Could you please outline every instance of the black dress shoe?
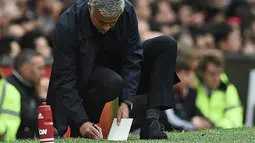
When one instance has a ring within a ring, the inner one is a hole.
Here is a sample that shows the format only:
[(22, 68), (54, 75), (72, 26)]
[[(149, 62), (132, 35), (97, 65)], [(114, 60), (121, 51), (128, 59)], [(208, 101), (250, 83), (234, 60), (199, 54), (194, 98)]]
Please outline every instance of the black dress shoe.
[(164, 133), (164, 128), (162, 124), (160, 124), (158, 120), (154, 119), (145, 119), (145, 122), (144, 122), (140, 132), (140, 139), (166, 139), (168, 138), (166, 133)]

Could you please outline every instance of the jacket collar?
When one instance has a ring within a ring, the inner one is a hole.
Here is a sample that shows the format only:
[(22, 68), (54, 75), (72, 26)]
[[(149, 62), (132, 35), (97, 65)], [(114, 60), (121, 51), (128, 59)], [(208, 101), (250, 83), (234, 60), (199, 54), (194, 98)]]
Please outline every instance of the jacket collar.
[(94, 36), (94, 33), (96, 29), (95, 28), (92, 23), (90, 18), (90, 14), (88, 10), (88, 8), (86, 8), (84, 13), (85, 13), (83, 17), (82, 19), (81, 17), (80, 28), (82, 38), (90, 38)]
[(13, 70), (12, 73), (21, 83), (28, 87), (33, 87), (33, 85), (29, 82), (24, 79), (17, 71)]
[(224, 92), (227, 90), (228, 83), (225, 83), (221, 81), (220, 85), (215, 89), (210, 89), (204, 84), (201, 85), (210, 93), (214, 92), (216, 90), (220, 90)]
[(197, 76), (198, 85), (199, 84), (201, 84), (205, 89), (209, 91), (209, 90), (212, 91), (219, 90), (226, 91), (227, 88), (230, 83), (228, 82), (223, 82), (222, 78), (220, 84), (216, 89), (210, 89), (204, 84), (201, 76)]

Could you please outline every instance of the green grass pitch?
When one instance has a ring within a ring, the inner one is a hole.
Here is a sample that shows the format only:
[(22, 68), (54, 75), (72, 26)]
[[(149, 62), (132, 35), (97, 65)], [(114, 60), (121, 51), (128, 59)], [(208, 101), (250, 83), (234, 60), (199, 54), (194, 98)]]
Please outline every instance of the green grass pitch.
[[(255, 128), (238, 128), (234, 129), (223, 129), (207, 130), (203, 131), (185, 132), (169, 132), (168, 135), (169, 140), (139, 140), (139, 136), (130, 136), (126, 142), (135, 143), (254, 143), (255, 141)], [(65, 139), (55, 140), (55, 143), (79, 143), (96, 142), (100, 143), (105, 142), (111, 142), (109, 141), (99, 141), (84, 139), (77, 139), (67, 138), (69, 139)], [(39, 143), (39, 140), (24, 140), (22, 141), (16, 141), (13, 143)], [(117, 142), (112, 142), (115, 143)]]

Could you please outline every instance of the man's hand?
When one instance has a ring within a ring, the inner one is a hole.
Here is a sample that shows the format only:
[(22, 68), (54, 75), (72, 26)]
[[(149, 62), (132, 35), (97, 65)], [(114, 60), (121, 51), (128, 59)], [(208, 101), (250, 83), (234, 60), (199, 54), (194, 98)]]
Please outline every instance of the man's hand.
[(129, 118), (129, 109), (127, 104), (125, 103), (121, 103), (121, 104), (117, 112), (117, 121), (118, 127), (120, 124), (121, 118)]
[(37, 92), (38, 92), (40, 97), (45, 100), (46, 100), (47, 94), (49, 83), (49, 79), (47, 78), (41, 78), (39, 82), (37, 83), (35, 87), (36, 87)]
[(196, 116), (192, 118), (192, 122), (196, 129), (199, 130), (209, 129), (213, 128), (212, 124), (207, 120), (202, 117)]
[(93, 124), (91, 122), (87, 122), (83, 124), (80, 128), (80, 132), (82, 136), (87, 138), (94, 139), (99, 139), (97, 140), (103, 139), (102, 130), (100, 127), (95, 124), (93, 127)]
[(204, 127), (201, 122), (201, 118), (197, 116), (196, 116), (192, 118), (192, 124), (195, 126), (196, 130), (203, 130), (204, 128)]
[(214, 128), (211, 122), (210, 123), (207, 119), (203, 118), (202, 119), (202, 124), (204, 125), (205, 129), (210, 129)]

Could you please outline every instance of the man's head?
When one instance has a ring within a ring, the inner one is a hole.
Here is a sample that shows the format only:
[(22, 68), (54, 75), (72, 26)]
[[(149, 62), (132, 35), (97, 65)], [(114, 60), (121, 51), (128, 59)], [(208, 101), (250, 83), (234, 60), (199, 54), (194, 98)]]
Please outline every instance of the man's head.
[(124, 10), (125, 6), (125, 0), (89, 0), (89, 1), (88, 5), (90, 14), (91, 20), (93, 24), (98, 30), (98, 31), (103, 33), (107, 32), (110, 28), (112, 28)]
[(192, 21), (192, 16), (193, 10), (191, 6), (187, 4), (185, 4), (185, 3), (181, 5), (178, 12), (179, 18), (182, 24), (185, 25), (190, 25)]
[(0, 41), (0, 44), (1, 50), (0, 52), (2, 52), (1, 54), (3, 54), (9, 57), (9, 56), (14, 57), (15, 57), (19, 54), (20, 50), (20, 47), (17, 41), (13, 38), (9, 37), (4, 37), (6, 38), (2, 38)]
[(22, 77), (23, 78), (27, 81), (32, 83), (33, 84), (37, 84), (40, 80), (44, 73), (45, 64), (43, 56), (40, 55), (35, 53), (34, 51), (30, 50), (25, 50), (22, 52), (15, 58), (14, 63), (14, 68)]
[(240, 35), (240, 31), (237, 29), (235, 29), (230, 25), (226, 23), (220, 23), (212, 25), (213, 34), (218, 47), (221, 51), (226, 53), (229, 52), (238, 52), (240, 49), (241, 39)]
[(51, 49), (49, 45), (48, 41), (45, 36), (41, 33), (37, 31), (32, 31), (27, 33), (20, 39), (19, 43), (22, 49), (32, 49), (36, 51), (38, 53), (45, 57), (50, 57), (51, 55)]
[(203, 58), (199, 66), (199, 68), (201, 72), (201, 76), (204, 84), (209, 88), (215, 88), (219, 87), (219, 86), (221, 82), (220, 76), (223, 71), (223, 64), (220, 58), (215, 56), (207, 56)]
[(131, 1), (134, 7), (135, 7), (136, 15), (137, 13), (137, 18), (140, 20), (149, 21), (151, 17), (152, 12), (150, 6), (150, 2), (147, 0), (133, 0)]
[(215, 44), (214, 46), (215, 40), (212, 33), (211, 34), (211, 30), (209, 26), (202, 26), (204, 27), (200, 27), (198, 28), (194, 27), (191, 29), (193, 37), (194, 37), (195, 43), (195, 47), (198, 48), (212, 49), (215, 48)]

